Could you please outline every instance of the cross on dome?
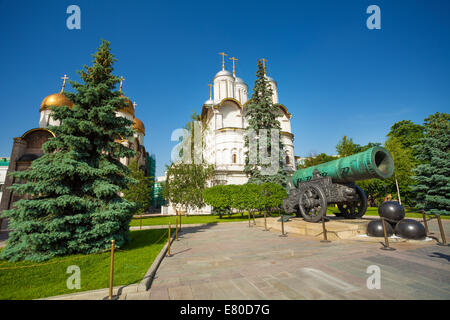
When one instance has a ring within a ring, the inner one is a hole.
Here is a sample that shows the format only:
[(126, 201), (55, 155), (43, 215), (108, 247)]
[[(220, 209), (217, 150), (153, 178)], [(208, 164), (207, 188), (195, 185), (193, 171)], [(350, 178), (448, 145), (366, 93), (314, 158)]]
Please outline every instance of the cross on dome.
[(66, 73), (63, 77), (60, 78), (64, 80), (63, 81), (61, 92), (63, 92), (65, 88), (65, 83), (67, 79), (69, 79), (69, 77), (67, 77)]

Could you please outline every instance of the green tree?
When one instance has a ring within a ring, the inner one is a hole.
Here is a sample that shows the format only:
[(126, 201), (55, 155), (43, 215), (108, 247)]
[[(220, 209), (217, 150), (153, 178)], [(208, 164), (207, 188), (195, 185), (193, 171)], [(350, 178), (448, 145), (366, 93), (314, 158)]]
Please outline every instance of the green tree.
[(141, 214), (145, 212), (149, 208), (152, 198), (152, 178), (145, 175), (144, 171), (139, 168), (138, 163), (135, 159), (130, 161), (129, 167), (130, 171), (130, 176), (139, 183), (130, 183), (127, 188), (123, 192), (123, 197), (130, 202), (134, 202), (139, 206), (136, 213)]
[(232, 201), (231, 207), (235, 209), (243, 216), (243, 213), (246, 208), (245, 201), (245, 185), (233, 185), (233, 191), (231, 195), (231, 203)]
[(328, 155), (324, 153), (322, 153), (317, 155), (309, 154), (311, 155), (307, 157), (303, 163), (298, 166), (299, 169), (303, 168), (307, 168), (313, 166), (331, 161), (337, 159), (336, 157)]
[(283, 203), (283, 199), (287, 198), (288, 196), (285, 188), (277, 184), (268, 182), (270, 183), (265, 183), (260, 186), (260, 193), (261, 207), (266, 209), (267, 212), (271, 213), (273, 209), (280, 209)]
[(213, 176), (214, 172), (214, 166), (201, 164), (185, 164), (180, 162), (178, 163), (172, 163), (167, 169), (166, 183), (163, 189), (163, 195), (166, 200), (177, 207), (185, 208), (186, 212), (190, 209), (200, 208), (204, 206), (203, 191), (207, 186), (207, 180)]
[(389, 137), (393, 137), (397, 138), (402, 145), (406, 148), (411, 148), (415, 145), (419, 143), (419, 142), (423, 137), (424, 128), (422, 125), (416, 124), (409, 120), (403, 120), (398, 122), (391, 126), (389, 133), (386, 135)]
[(218, 213), (221, 219), (223, 215), (227, 213), (231, 216), (232, 212), (231, 207), (232, 209), (232, 195), (235, 190), (234, 185), (217, 185), (203, 190), (203, 197), (205, 202), (213, 207), (214, 211)]
[(358, 144), (354, 143), (352, 138), (347, 138), (347, 136), (343, 136), (343, 137), (338, 143), (336, 146), (336, 150), (339, 156), (341, 157), (345, 157), (359, 152), (361, 148), (362, 147)]
[(416, 207), (424, 210), (428, 213), (433, 214), (450, 215), (450, 118), (450, 114), (437, 112), (425, 119), (424, 128), (424, 137), (420, 139), (418, 144), (414, 146), (417, 159), (423, 163), (413, 170), (418, 184), (412, 187), (415, 197)]
[(115, 112), (125, 106), (125, 100), (121, 97), (121, 92), (114, 91), (120, 79), (112, 74), (114, 57), (110, 52), (109, 42), (103, 40), (93, 59), (93, 65), (78, 72), (83, 83), (70, 81), (76, 93), (64, 93), (74, 104), (71, 110), (67, 107), (52, 108), (53, 118), (62, 122), (60, 126), (50, 128), (57, 135), (43, 145), (44, 155), (33, 162), (29, 170), (11, 173), (19, 181), (27, 181), (22, 184), (15, 184), (11, 188), (15, 193), (27, 195), (26, 199), (17, 201), (14, 208), (3, 213), (8, 218), (12, 231), (9, 236), (6, 248), (1, 253), (2, 258), (14, 261), (23, 259), (41, 261), (60, 255), (97, 252), (109, 248), (111, 239), (115, 239), (118, 248), (128, 241), (129, 223), (136, 208), (135, 204), (122, 198), (118, 195), (132, 180), (128, 175), (129, 170), (117, 160), (124, 157), (133, 157), (135, 152), (113, 141), (121, 136), (128, 137), (133, 136), (132, 122), (122, 117), (116, 117)]
[[(195, 130), (202, 130), (198, 122), (198, 115), (194, 112), (191, 116), (189, 122), (184, 126), (188, 133), (180, 138), (180, 148), (178, 154), (180, 158), (167, 167), (166, 181), (162, 192), (164, 199), (170, 202), (175, 208), (180, 207), (186, 209), (186, 214), (189, 209), (200, 208), (204, 206), (203, 192), (207, 186), (207, 181), (214, 176), (215, 166), (205, 163), (202, 152), (204, 143), (204, 132), (194, 133)], [(196, 145), (195, 137), (200, 136), (200, 146)]]
[[(386, 180), (386, 184), (388, 185), (387, 192), (397, 195), (396, 179), (397, 180), (400, 192), (400, 195), (406, 203), (411, 204), (411, 198), (410, 187), (414, 182), (413, 178), (412, 180), (413, 172), (412, 171), (415, 166), (415, 160), (412, 153), (412, 149), (404, 147), (399, 138), (392, 136), (386, 140), (385, 144), (385, 148), (389, 151), (392, 156), (394, 161), (394, 165), (395, 169), (392, 177)], [(398, 198), (396, 195), (394, 198)]]
[[(287, 174), (283, 168), (284, 164), (283, 149), (283, 145), (281, 141), (281, 127), (280, 123), (277, 119), (279, 110), (273, 103), (272, 98), (272, 90), (270, 84), (265, 75), (265, 72), (261, 61), (258, 61), (257, 77), (252, 96), (245, 109), (245, 116), (248, 120), (249, 125), (246, 130), (246, 134), (244, 138), (245, 142), (245, 146), (248, 150), (245, 154), (245, 162), (244, 171), (249, 178), (249, 183), (256, 183), (273, 182), (285, 186), (287, 183)], [(260, 155), (260, 144), (262, 139), (267, 139), (267, 154), (272, 154), (272, 152), (278, 152), (278, 169), (276, 173), (272, 174), (266, 174), (262, 171), (270, 168), (273, 164), (262, 163)], [(251, 163), (249, 151), (250, 139), (250, 132), (253, 131), (256, 135), (255, 139), (256, 143), (256, 163)], [(272, 130), (277, 130), (278, 137), (279, 141), (278, 145), (272, 145), (272, 141), (271, 136)], [(260, 134), (262, 129), (267, 129), (269, 137), (265, 137)]]

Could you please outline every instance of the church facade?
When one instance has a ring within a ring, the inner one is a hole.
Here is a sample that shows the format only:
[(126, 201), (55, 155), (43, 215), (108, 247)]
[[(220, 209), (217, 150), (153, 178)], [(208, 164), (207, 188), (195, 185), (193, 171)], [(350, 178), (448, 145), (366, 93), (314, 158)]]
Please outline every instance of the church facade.
[[(65, 75), (61, 92), (52, 94), (44, 98), (40, 106), (40, 115), (38, 127), (28, 130), (20, 137), (13, 138), (13, 145), (8, 167), (8, 172), (20, 171), (28, 169), (33, 161), (43, 155), (42, 145), (55, 135), (49, 128), (52, 126), (59, 126), (60, 122), (52, 118), (52, 114), (51, 107), (58, 107), (67, 106), (71, 109), (73, 102), (67, 99), (63, 93), (65, 86), (65, 80), (68, 79)], [(141, 169), (149, 175), (147, 162), (149, 158), (144, 146), (145, 127), (142, 121), (135, 117), (135, 105), (127, 98), (123, 96), (127, 102), (124, 108), (116, 112), (116, 116), (120, 117), (124, 117), (134, 122), (132, 126), (135, 132), (133, 137), (123, 138), (115, 141), (133, 149), (137, 152), (136, 158)], [(15, 201), (20, 200), (20, 196), (10, 191), (8, 187), (19, 182), (10, 176), (6, 176), (1, 197), (0, 208), (0, 212), (10, 209)], [(128, 167), (130, 159), (124, 158), (119, 160)], [(122, 81), (119, 89), (122, 90)]]
[[(245, 159), (245, 149), (244, 134), (249, 122), (245, 115), (245, 109), (249, 99), (249, 88), (242, 78), (236, 77), (235, 60), (233, 56), (233, 73), (225, 70), (225, 59), (222, 60), (222, 69), (214, 77), (210, 89), (210, 97), (202, 106), (200, 117), (202, 128), (204, 143), (203, 156), (206, 163), (215, 165), (215, 177), (207, 184), (211, 186), (221, 184), (245, 184), (249, 180), (244, 171)], [(278, 84), (272, 77), (265, 75), (273, 91), (272, 100), (273, 104), (278, 107), (278, 120), (281, 126), (281, 139), (284, 146), (283, 155), (284, 169), (290, 176), (296, 170), (293, 144), (294, 138), (291, 128), (291, 120), (292, 116), (284, 105), (279, 102), (278, 89)], [(210, 213), (212, 208), (206, 207), (187, 214)], [(175, 210), (169, 204), (162, 212), (168, 214), (175, 214)], [(220, 53), (224, 58), (226, 54)]]

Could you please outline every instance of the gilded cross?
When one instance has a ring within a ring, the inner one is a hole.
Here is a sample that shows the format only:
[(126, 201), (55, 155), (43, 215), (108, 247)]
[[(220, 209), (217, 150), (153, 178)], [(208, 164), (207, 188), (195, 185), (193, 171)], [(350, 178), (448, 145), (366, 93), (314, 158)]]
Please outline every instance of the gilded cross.
[(120, 78), (120, 91), (122, 91), (122, 88), (123, 82), (125, 79), (122, 75)]
[(64, 76), (65, 77), (60, 78), (64, 80), (63, 81), (61, 92), (63, 92), (65, 88), (65, 83), (67, 79), (69, 79), (69, 77), (67, 77), (66, 73)]
[(234, 57), (230, 57), (232, 58), (228, 58), (233, 61), (233, 74), (234, 78), (236, 76), (235, 69), (235, 61), (237, 61), (239, 60)]
[(264, 58), (262, 58), (261, 61), (263, 62), (264, 74), (266, 74), (266, 62), (269, 61)]
[(225, 56), (229, 56), (223, 52), (221, 52), (217, 54), (222, 55), (222, 61), (223, 59), (222, 64), (222, 70), (225, 70)]
[(212, 100), (212, 89), (213, 85), (212, 84), (208, 84), (208, 85), (210, 88), (210, 100)]
[(133, 105), (133, 106), (135, 110), (137, 105), (138, 105), (134, 100)]

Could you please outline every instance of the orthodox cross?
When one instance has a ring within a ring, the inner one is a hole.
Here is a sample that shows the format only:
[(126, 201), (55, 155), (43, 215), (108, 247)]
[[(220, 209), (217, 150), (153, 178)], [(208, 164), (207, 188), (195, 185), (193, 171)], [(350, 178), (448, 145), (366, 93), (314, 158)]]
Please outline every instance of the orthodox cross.
[(269, 61), (264, 58), (262, 58), (261, 61), (263, 62), (264, 74), (266, 74), (266, 62)]
[(136, 109), (137, 104), (134, 100), (133, 105), (134, 109)]
[(122, 91), (122, 88), (123, 82), (125, 79), (122, 75), (120, 78), (120, 91)]
[(236, 76), (235, 69), (235, 61), (239, 60), (234, 57), (230, 57), (232, 58), (228, 58), (233, 61), (233, 76), (235, 77)]
[(208, 85), (210, 88), (210, 100), (212, 100), (212, 89), (213, 85), (212, 84), (208, 84)]
[(222, 55), (222, 61), (223, 59), (222, 64), (222, 70), (225, 70), (225, 56), (226, 56), (228, 55), (223, 52), (217, 54)]
[(67, 79), (69, 79), (65, 73), (64, 77), (60, 78), (63, 79), (63, 83), (62, 87), (61, 92), (63, 92), (65, 88), (65, 83)]

